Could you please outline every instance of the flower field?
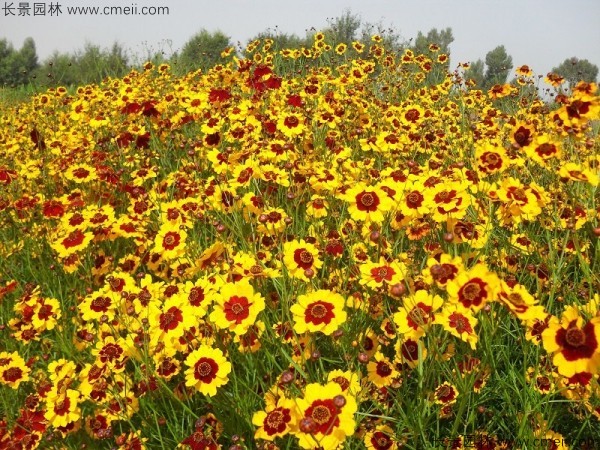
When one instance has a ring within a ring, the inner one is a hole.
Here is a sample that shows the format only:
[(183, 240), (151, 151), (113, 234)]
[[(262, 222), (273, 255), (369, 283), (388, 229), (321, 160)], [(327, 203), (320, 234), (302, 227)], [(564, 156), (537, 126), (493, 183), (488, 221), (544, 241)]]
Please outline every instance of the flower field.
[(526, 65), (517, 69), (518, 83), (480, 92), (461, 76), (464, 65), (448, 73), (446, 55), (388, 51), (375, 35), (371, 46), (328, 45), (318, 32), (312, 49), (274, 51), (269, 40), (250, 43), (244, 60), (226, 52), (224, 62), (208, 71), (175, 76), (169, 66), (148, 64), (123, 78), (72, 89), (56, 88), (0, 110), (0, 449), (332, 449), (523, 448), (590, 449), (600, 445), (600, 145), (600, 101), (595, 84), (583, 83), (564, 91), (556, 75), (545, 78), (556, 87), (552, 103), (540, 101), (532, 88), (540, 79)]

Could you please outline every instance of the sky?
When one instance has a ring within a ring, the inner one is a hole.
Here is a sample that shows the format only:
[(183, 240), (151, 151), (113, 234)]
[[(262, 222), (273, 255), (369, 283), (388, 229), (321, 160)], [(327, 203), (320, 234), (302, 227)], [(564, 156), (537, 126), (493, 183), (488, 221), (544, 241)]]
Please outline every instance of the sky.
[[(260, 32), (269, 29), (304, 36), (309, 28), (321, 29), (327, 26), (327, 19), (340, 16), (347, 8), (364, 22), (379, 23), (392, 28), (406, 40), (415, 37), (420, 30), (426, 34), (430, 29), (451, 27), (455, 39), (451, 47), (451, 65), (485, 58), (486, 53), (499, 45), (504, 45), (515, 67), (527, 64), (538, 74), (544, 75), (567, 58), (574, 57), (586, 59), (600, 67), (600, 0), (324, 0), (198, 0), (194, 1), (172, 0), (103, 0), (99, 2), (62, 0), (42, 2), (0, 1), (0, 39), (6, 38), (17, 50), (28, 36), (34, 39), (40, 61), (44, 61), (55, 51), (72, 52), (82, 48), (87, 41), (107, 49), (116, 41), (138, 60), (158, 51), (164, 51), (167, 55), (182, 48), (186, 41), (203, 28), (212, 31), (220, 30), (231, 37), (233, 43), (245, 43)], [(138, 15), (93, 15), (69, 14), (68, 7), (98, 6), (101, 10), (111, 6), (131, 7)], [(168, 15), (141, 15), (142, 7), (168, 6)], [(19, 4), (30, 5), (29, 16), (19, 14)], [(33, 3), (46, 6), (45, 16), (40, 8), (34, 16)], [(50, 13), (51, 5), (60, 5), (60, 13)]]

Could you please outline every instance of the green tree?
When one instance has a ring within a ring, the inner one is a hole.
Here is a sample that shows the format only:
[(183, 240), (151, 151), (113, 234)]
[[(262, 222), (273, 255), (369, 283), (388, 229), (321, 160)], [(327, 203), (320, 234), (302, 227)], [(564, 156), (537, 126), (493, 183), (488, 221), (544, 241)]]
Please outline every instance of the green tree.
[(512, 61), (512, 57), (508, 55), (504, 46), (500, 45), (490, 51), (486, 54), (485, 61), (487, 68), (484, 80), (484, 88), (488, 89), (493, 85), (506, 83), (510, 72), (513, 67)]
[(433, 28), (425, 35), (421, 32), (419, 32), (413, 45), (413, 50), (418, 54), (431, 55), (431, 51), (429, 49), (429, 44), (437, 44), (440, 48), (440, 52), (450, 55), (450, 45), (454, 40), (452, 29), (449, 27), (441, 30)]
[(596, 82), (598, 76), (599, 70), (597, 66), (591, 63), (586, 59), (579, 59), (575, 57), (564, 59), (564, 61), (558, 66), (552, 69), (553, 72), (561, 76), (568, 82), (570, 86), (574, 86), (578, 81), (592, 82)]
[(344, 43), (349, 45), (358, 38), (358, 33), (361, 27), (362, 21), (359, 15), (352, 13), (349, 9), (345, 9), (342, 15), (332, 19), (327, 19), (328, 26), (324, 31), (326, 37), (326, 41), (331, 44), (335, 44)]
[(0, 84), (13, 86), (26, 84), (30, 80), (38, 66), (39, 66), (35, 43), (31, 37), (27, 37), (24, 42), (23, 45), (19, 51), (15, 51), (12, 45), (5, 39), (0, 40)]
[(479, 89), (483, 89), (485, 78), (485, 65), (483, 60), (479, 59), (471, 63), (469, 68), (464, 72), (464, 77), (465, 81), (471, 80), (475, 83), (475, 87)]
[(221, 52), (232, 45), (229, 37), (220, 31), (210, 32), (205, 29), (203, 29), (191, 38), (183, 47), (179, 56), (175, 55), (177, 66), (181, 72), (190, 71), (199, 69), (206, 70), (213, 66), (221, 61)]

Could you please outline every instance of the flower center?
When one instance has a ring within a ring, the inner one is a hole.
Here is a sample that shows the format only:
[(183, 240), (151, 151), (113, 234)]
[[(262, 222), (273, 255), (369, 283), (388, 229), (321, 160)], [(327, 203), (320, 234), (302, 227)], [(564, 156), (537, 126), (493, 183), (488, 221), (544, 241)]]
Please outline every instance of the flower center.
[(278, 410), (275, 410), (268, 414), (266, 421), (269, 426), (273, 428), (277, 428), (282, 424), (284, 420), (284, 416), (282, 412)]
[(300, 259), (302, 262), (303, 263), (308, 264), (312, 264), (312, 263), (314, 259), (311, 253), (305, 250), (303, 250), (300, 254)]
[(212, 367), (210, 363), (206, 361), (205, 361), (200, 362), (196, 367), (196, 373), (201, 377), (206, 377), (211, 374), (212, 371)]
[(172, 234), (168, 234), (170, 235), (165, 236), (164, 241), (163, 241), (165, 245), (170, 246), (174, 245), (175, 243), (175, 238)]
[(584, 345), (586, 341), (586, 337), (583, 331), (576, 327), (572, 327), (567, 330), (565, 339), (567, 343), (572, 347), (580, 347)]
[(327, 314), (327, 310), (323, 304), (317, 303), (311, 309), (311, 315), (314, 317), (319, 318), (323, 318)]
[(370, 193), (366, 193), (364, 194), (363, 194), (360, 200), (363, 206), (367, 207), (372, 206), (375, 200), (372, 194)]
[(480, 296), (481, 292), (481, 288), (478, 283), (471, 282), (466, 285), (463, 290), (463, 295), (467, 300), (472, 301), (476, 299)]
[(316, 423), (320, 425), (327, 423), (331, 418), (331, 413), (328, 407), (321, 405), (317, 405), (313, 410), (311, 416)]

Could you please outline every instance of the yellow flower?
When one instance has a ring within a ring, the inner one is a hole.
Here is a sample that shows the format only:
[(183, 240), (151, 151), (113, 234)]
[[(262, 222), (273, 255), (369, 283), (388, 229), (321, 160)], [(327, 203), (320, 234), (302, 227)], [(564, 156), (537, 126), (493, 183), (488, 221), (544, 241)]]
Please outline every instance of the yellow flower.
[(46, 411), (44, 416), (51, 426), (55, 428), (60, 427), (65, 427), (71, 423), (79, 420), (81, 413), (80, 409), (78, 405), (80, 394), (76, 391), (72, 389), (67, 389), (62, 393), (52, 390), (46, 400)]
[(31, 371), (21, 356), (16, 352), (10, 353), (4, 352), (0, 352), (0, 383), (7, 385), (13, 389), (18, 389), (20, 383), (29, 381), (29, 374)]
[(325, 290), (319, 290), (305, 295), (300, 295), (297, 302), (290, 307), (290, 311), (293, 315), (294, 321), (294, 330), (299, 334), (307, 332), (321, 332), (328, 336), (340, 327), (346, 320), (347, 313), (344, 311), (345, 299), (340, 294)]
[(155, 238), (153, 251), (166, 259), (174, 259), (184, 254), (185, 248), (185, 242), (187, 237), (187, 233), (179, 227), (175, 227), (169, 222), (163, 224)]
[(379, 187), (375, 186), (368, 186), (361, 183), (354, 187), (347, 190), (345, 194), (339, 197), (349, 203), (348, 210), (353, 220), (380, 223), (384, 222), (384, 214), (392, 209), (394, 202), (389, 197), (386, 192)]
[(296, 414), (299, 420), (299, 427), (295, 433), (299, 440), (299, 446), (304, 449), (312, 449), (318, 446), (324, 450), (335, 450), (345, 441), (347, 436), (352, 436), (356, 426), (354, 415), (358, 408), (355, 398), (343, 392), (338, 383), (330, 382), (325, 385), (314, 383), (308, 384), (305, 389), (304, 397), (296, 400)]
[(372, 262), (370, 261), (360, 265), (361, 278), (359, 283), (375, 289), (387, 285), (392, 286), (403, 281), (404, 280), (407, 269), (404, 263), (396, 261), (387, 262), (382, 256), (378, 262)]
[(252, 418), (252, 423), (258, 428), (254, 435), (255, 439), (262, 439), (272, 441), (276, 438), (284, 436), (296, 429), (297, 423), (297, 418), (295, 412), (295, 400), (283, 397), (279, 397), (274, 404), (267, 405), (264, 411), (255, 412)]
[(472, 310), (476, 312), (482, 309), (488, 301), (493, 299), (500, 285), (500, 281), (496, 274), (489, 271), (484, 264), (479, 263), (469, 270), (458, 274), (453, 280), (449, 281), (446, 288), (449, 295), (449, 300), (454, 303), (459, 303), (463, 308)]
[(241, 335), (245, 334), (250, 326), (254, 324), (259, 313), (265, 309), (265, 302), (260, 293), (256, 293), (246, 278), (242, 280), (236, 283), (228, 283), (222, 286), (220, 291), (216, 298), (214, 308), (209, 317), (211, 321), (219, 328), (228, 330), (233, 332), (237, 335)]
[(474, 329), (477, 323), (477, 320), (469, 309), (466, 309), (460, 305), (455, 305), (447, 304), (436, 317), (434, 323), (442, 325), (444, 329), (453, 335), (466, 342), (475, 350), (478, 337)]
[(379, 388), (391, 385), (394, 380), (399, 374), (390, 360), (379, 351), (374, 354), (374, 361), (370, 361), (367, 365), (367, 379)]
[(184, 363), (189, 367), (185, 372), (186, 382), (186, 386), (193, 387), (198, 391), (205, 395), (212, 396), (216, 395), (218, 388), (226, 384), (229, 380), (228, 376), (232, 368), (231, 363), (227, 361), (222, 351), (219, 349), (206, 346), (202, 346), (189, 354)]
[(393, 317), (397, 332), (401, 334), (406, 338), (410, 338), (417, 339), (423, 336), (435, 318), (436, 311), (441, 308), (444, 302), (440, 296), (430, 294), (424, 290), (418, 290), (415, 294), (408, 297), (404, 300), (404, 305)]
[(304, 281), (309, 281), (308, 275), (312, 276), (316, 275), (317, 270), (321, 268), (324, 263), (318, 258), (319, 253), (317, 248), (314, 245), (303, 240), (297, 241), (286, 242), (283, 247), (284, 257), (284, 263), (290, 276), (294, 278), (298, 278)]

